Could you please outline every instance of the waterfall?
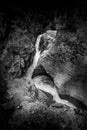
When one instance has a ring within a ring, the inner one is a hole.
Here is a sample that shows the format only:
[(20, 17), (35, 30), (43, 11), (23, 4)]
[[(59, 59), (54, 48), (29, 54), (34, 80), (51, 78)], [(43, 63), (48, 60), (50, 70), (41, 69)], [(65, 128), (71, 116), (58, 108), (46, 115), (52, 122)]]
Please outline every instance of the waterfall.
[(40, 40), (43, 34), (41, 35), (39, 35), (36, 41), (35, 48), (36, 53), (35, 54), (32, 65), (31, 65), (27, 71), (26, 78), (29, 82), (30, 81), (33, 80), (31, 78), (34, 70), (37, 65), (38, 61), (40, 57), (40, 53), (39, 46)]
[[(32, 65), (30, 67), (27, 72), (26, 79), (30, 84), (31, 85), (35, 85), (37, 89), (40, 89), (51, 94), (52, 96), (53, 94), (53, 99), (58, 103), (64, 104), (73, 108), (76, 108), (74, 105), (66, 100), (61, 99), (58, 92), (57, 88), (53, 85), (53, 86), (49, 84), (49, 85), (46, 84), (42, 82), (42, 78), (41, 80), (42, 77), (37, 77), (33, 79), (32, 80), (32, 75), (34, 71), (34, 70), (36, 67), (38, 63), (39, 58), (44, 55), (48, 53), (50, 51), (46, 50), (41, 54), (40, 55), (41, 51), (39, 49), (39, 45), (41, 38), (44, 34), (40, 34), (42, 35), (39, 35), (36, 41), (35, 48), (36, 53), (35, 54)], [(64, 79), (61, 80), (61, 78), (62, 78), (65, 76), (61, 77), (60, 76), (59, 83), (62, 83)]]

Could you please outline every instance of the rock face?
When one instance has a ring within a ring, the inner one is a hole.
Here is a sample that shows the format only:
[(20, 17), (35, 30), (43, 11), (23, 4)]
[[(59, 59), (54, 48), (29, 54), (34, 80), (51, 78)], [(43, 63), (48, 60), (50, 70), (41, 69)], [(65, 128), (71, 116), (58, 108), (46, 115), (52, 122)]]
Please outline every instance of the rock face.
[[(79, 52), (78, 45), (76, 49), (71, 50), (70, 46), (74, 38), (72, 36), (67, 38), (61, 34), (61, 35), (56, 32), (58, 31), (56, 31), (49, 30), (44, 33), (38, 36), (36, 40), (36, 42), (34, 50), (30, 48), (30, 53), (28, 54), (32, 53), (33, 56), (32, 61), (27, 70), (25, 75), (9, 80), (7, 84), (7, 96), (6, 94), (8, 101), (3, 106), (2, 104), (1, 111), (3, 112), (2, 108), (4, 108), (4, 111), (8, 114), (9, 120), (7, 125), (9, 130), (15, 129), (13, 130), (27, 129), (34, 130), (38, 129), (42, 130), (47, 129), (58, 129), (63, 130), (69, 129), (78, 130), (85, 129), (87, 128), (86, 124), (87, 120), (87, 98), (86, 77), (85, 79), (86, 73), (86, 61), (84, 57), (79, 53), (81, 52), (75, 53), (74, 57), (73, 55), (74, 51), (78, 50)], [(78, 54), (79, 54), (76, 60), (75, 57)], [(70, 40), (66, 43), (66, 39)], [(18, 70), (18, 73), (20, 69), (20, 65)], [(11, 114), (9, 117), (9, 110)], [(24, 56), (24, 52), (23, 50), (23, 54), (22, 56)], [(20, 54), (19, 58), (20, 60), (21, 55)], [(0, 119), (1, 122), (4, 119)], [(6, 53), (7, 55), (7, 52), (3, 52)], [(29, 47), (30, 43), (28, 46)], [(3, 56), (2, 59), (4, 58)], [(79, 68), (78, 66), (79, 63)], [(16, 75), (17, 77), (17, 72)]]
[[(53, 78), (53, 81), (56, 86), (58, 90), (60, 95), (64, 95), (70, 96), (72, 100), (70, 101), (74, 103), (73, 100), (74, 97), (75, 99), (80, 101), (84, 103), (83, 104), (87, 105), (87, 92), (86, 81), (85, 77), (87, 76), (86, 72), (87, 74), (86, 66), (83, 61), (84, 57), (84, 55), (86, 52), (86, 50), (83, 52), (84, 54), (81, 54), (79, 45), (77, 45), (79, 46), (73, 44), (72, 47), (75, 49), (71, 49), (71, 42), (69, 45), (65, 42), (59, 41), (64, 38), (61, 38), (61, 36), (57, 36), (57, 38), (56, 37), (56, 31), (47, 31), (47, 33), (42, 36), (40, 41), (39, 44), (41, 44), (43, 37), (43, 45), (40, 45), (39, 46), (39, 51), (41, 47), (42, 46), (42, 48), (45, 48), (43, 52), (40, 55), (40, 59), (39, 57), (38, 62), (35, 70), (38, 70), (37, 75), (40, 73), (41, 76), (41, 72), (40, 71), (39, 70), (40, 66), (43, 66), (44, 69), (48, 75)], [(70, 41), (71, 40), (69, 36), (68, 41)], [(77, 51), (74, 55), (73, 51)], [(42, 74), (43, 76), (43, 68), (42, 70)], [(74, 58), (73, 60), (72, 62), (72, 57)], [(46, 47), (44, 47), (44, 44), (45, 44)], [(49, 90), (44, 89), (47, 91)], [(81, 46), (84, 47), (84, 46), (85, 45)], [(78, 56), (77, 58), (75, 57)], [(55, 39), (59, 39), (57, 40)], [(76, 46), (76, 48), (74, 47)], [(79, 67), (78, 65), (79, 63)], [(63, 97), (65, 96), (61, 96)], [(45, 89), (45, 86), (44, 87)], [(68, 98), (67, 99), (68, 101)]]

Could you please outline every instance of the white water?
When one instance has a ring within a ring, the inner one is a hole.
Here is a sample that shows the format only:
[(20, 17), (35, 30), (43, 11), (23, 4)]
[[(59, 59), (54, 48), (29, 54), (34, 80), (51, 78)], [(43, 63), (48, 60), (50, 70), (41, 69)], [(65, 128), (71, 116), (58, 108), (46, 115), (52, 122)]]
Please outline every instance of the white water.
[(28, 81), (29, 81), (33, 80), (31, 78), (34, 70), (37, 65), (38, 61), (40, 57), (39, 45), (40, 41), (41, 38), (43, 34), (41, 35), (39, 35), (36, 41), (35, 47), (36, 49), (36, 53), (34, 57), (33, 62), (29, 69), (28, 68), (27, 75), (26, 76)]
[(31, 83), (29, 84), (31, 84), (35, 85), (37, 89), (40, 89), (53, 95), (53, 99), (58, 103), (64, 104), (73, 108), (75, 108), (75, 106), (67, 101), (66, 100), (62, 100), (59, 96), (58, 92), (55, 86), (48, 85), (42, 82), (41, 77), (37, 77), (34, 79), (31, 78), (34, 70), (38, 63), (38, 61), (41, 55), (40, 53), (39, 46), (40, 40), (42, 36), (43, 35), (45, 35), (43, 34), (41, 35), (39, 35), (36, 41), (35, 47), (36, 49), (36, 54), (35, 54), (33, 62), (30, 68), (28, 69), (26, 77), (27, 81)]

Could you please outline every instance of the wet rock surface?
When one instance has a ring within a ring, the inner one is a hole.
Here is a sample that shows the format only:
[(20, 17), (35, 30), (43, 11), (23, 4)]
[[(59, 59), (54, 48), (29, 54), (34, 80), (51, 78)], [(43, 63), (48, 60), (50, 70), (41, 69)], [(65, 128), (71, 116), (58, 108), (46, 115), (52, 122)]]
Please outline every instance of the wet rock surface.
[[(3, 127), (7, 127), (6, 130), (19, 130), (23, 129), (30, 130), (37, 130), (35, 129), (43, 130), (47, 129), (64, 130), (72, 129), (73, 130), (86, 130), (87, 128), (87, 109), (83, 109), (79, 107), (81, 102), (78, 103), (78, 107), (75, 109), (64, 104), (56, 102), (53, 97), (49, 92), (39, 89), (34, 85), (36, 84), (31, 84), (31, 83), (30, 79), (26, 78), (26, 73), (28, 69), (30, 70), (32, 69), (29, 69), (33, 62), (35, 51), (31, 41), (30, 41), (29, 37), (26, 37), (27, 41), (25, 41), (24, 37), (24, 33), (23, 36), (20, 36), (20, 39), (18, 38), (17, 44), (13, 44), (15, 42), (9, 42), (1, 57), (1, 61), (3, 61), (4, 66), (2, 67), (6, 67), (5, 70), (6, 71), (8, 76), (6, 80), (7, 82), (6, 87), (7, 85), (6, 95), (5, 95), (7, 100), (6, 102), (0, 105), (0, 116), (1, 114), (0, 120), (2, 129), (6, 129)], [(58, 42), (58, 46), (54, 49), (55, 39), (55, 32), (57, 31), (49, 31), (44, 34), (44, 44), (46, 45), (42, 45), (41, 44), (42, 48), (40, 46), (41, 52), (41, 56), (38, 64), (37, 65), (36, 72), (34, 72), (32, 78), (36, 77), (40, 77), (42, 76), (44, 77), (40, 80), (44, 83), (43, 87), (45, 87), (45, 84), (49, 84), (49, 85), (54, 87), (54, 82), (53, 78), (57, 72), (63, 72), (62, 67), (66, 67), (68, 66), (68, 69), (71, 70), (72, 66), (71, 65), (65, 64), (64, 65), (61, 63), (67, 63), (64, 61), (69, 61), (69, 64), (70, 63), (68, 55), (67, 50), (71, 53), (70, 48), (66, 47), (65, 48), (64, 42), (59, 48), (59, 44), (63, 42), (59, 36), (57, 37), (61, 40), (56, 42)], [(66, 100), (70, 99), (69, 95), (67, 98), (63, 95), (61, 96), (61, 93), (66, 95), (66, 93), (69, 93), (71, 97), (72, 92), (73, 89), (69, 88), (70, 92), (65, 92), (69, 90), (65, 85), (66, 89), (62, 88), (61, 87), (60, 93), (60, 97), (66, 98)], [(57, 58), (57, 54), (56, 52), (56, 57), (54, 59), (54, 53), (57, 49), (59, 49), (60, 55), (59, 54)], [(78, 99), (85, 102), (86, 104), (86, 100), (83, 99), (85, 98), (78, 97), (76, 101), (76, 104)], [(65, 70), (64, 72), (68, 73), (72, 75), (69, 71)], [(7, 59), (7, 58), (6, 59), (7, 55), (8, 55), (12, 56)], [(62, 51), (60, 50), (64, 50), (64, 54), (62, 56)], [(46, 48), (46, 53), (42, 53)], [(10, 48), (12, 43), (13, 48), (14, 49)], [(11, 62), (11, 66), (8, 68), (8, 66)], [(74, 80), (77, 81), (77, 75)], [(10, 49), (9, 53), (11, 54), (8, 54), (8, 49)], [(80, 95), (78, 93), (78, 92), (74, 94)], [(24, 73), (22, 74), (23, 69), (24, 69)], [(60, 57), (64, 57), (64, 59), (62, 58), (58, 58)], [(13, 51), (15, 55), (14, 57)], [(71, 79), (69, 82), (71, 83)], [(60, 66), (59, 71), (58, 69)], [(25, 70), (27, 67), (26, 72)], [(28, 63), (28, 65), (25, 64)], [(81, 89), (80, 92), (82, 92)], [(12, 52), (11, 49), (13, 50)], [(58, 63), (56, 62), (59, 61)], [(6, 126), (3, 125), (5, 124)]]

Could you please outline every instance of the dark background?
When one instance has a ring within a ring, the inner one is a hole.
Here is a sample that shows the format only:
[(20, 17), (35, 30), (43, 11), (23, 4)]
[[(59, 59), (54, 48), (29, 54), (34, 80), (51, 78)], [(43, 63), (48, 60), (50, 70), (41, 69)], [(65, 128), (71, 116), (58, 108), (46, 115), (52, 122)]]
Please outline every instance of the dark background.
[(70, 1), (64, 0), (56, 0), (58, 1), (51, 0), (47, 1), (49, 0), (43, 0), (45, 1), (41, 0), (37, 1), (38, 0), (25, 0), (21, 1), (15, 0), (16, 1), (11, 0), (13, 1), (2, 1), (0, 4), (0, 10), (5, 12), (10, 15), (23, 15), (25, 13), (29, 12), (31, 10), (38, 13), (45, 13), (45, 15), (48, 15), (50, 12), (57, 11), (60, 13), (69, 13), (67, 14), (72, 15), (78, 7), (79, 14), (80, 13), (85, 12), (85, 15), (87, 11), (86, 7), (87, 9), (87, 4), (86, 0), (79, 1), (73, 0), (74, 1), (68, 0)]

